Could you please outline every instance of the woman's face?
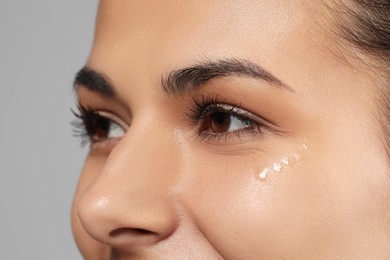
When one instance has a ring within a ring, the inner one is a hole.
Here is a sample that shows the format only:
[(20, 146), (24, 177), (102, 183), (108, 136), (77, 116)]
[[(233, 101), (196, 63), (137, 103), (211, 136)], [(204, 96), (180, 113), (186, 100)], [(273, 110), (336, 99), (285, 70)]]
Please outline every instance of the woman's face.
[(344, 57), (341, 44), (331, 32), (332, 21), (321, 1), (157, 1), (103, 0), (99, 9), (95, 42), (86, 69), (80, 72), (76, 80), (81, 116), (91, 140), (91, 149), (81, 175), (74, 201), (72, 222), (75, 237), (82, 254), (88, 259), (162, 258), (167, 259), (279, 259), (360, 258), (389, 256), (390, 206), (388, 165), (382, 146), (377, 114), (377, 93), (372, 78)]

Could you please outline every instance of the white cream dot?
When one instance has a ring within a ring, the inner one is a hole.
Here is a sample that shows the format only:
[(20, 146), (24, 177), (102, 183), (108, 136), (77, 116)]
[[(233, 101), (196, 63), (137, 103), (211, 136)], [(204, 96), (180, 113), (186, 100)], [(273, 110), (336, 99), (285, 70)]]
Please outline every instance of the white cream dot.
[(281, 160), (281, 161), (284, 165), (288, 166), (289, 164), (289, 159), (290, 158), (286, 157)]
[(279, 163), (273, 163), (273, 170), (276, 172), (280, 172), (282, 168), (282, 165)]
[(260, 179), (266, 179), (268, 174), (270, 171), (270, 170), (268, 167), (264, 169), (259, 175)]

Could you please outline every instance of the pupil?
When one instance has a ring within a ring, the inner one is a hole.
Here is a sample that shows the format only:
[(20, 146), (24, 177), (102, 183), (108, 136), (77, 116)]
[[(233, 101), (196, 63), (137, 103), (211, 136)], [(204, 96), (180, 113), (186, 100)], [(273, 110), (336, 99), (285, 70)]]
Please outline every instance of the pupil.
[(220, 112), (216, 112), (211, 115), (210, 122), (210, 128), (211, 132), (218, 133), (220, 133), (227, 132), (229, 128), (230, 124), (230, 115)]
[(98, 117), (100, 118), (96, 118), (94, 123), (95, 127), (95, 136), (100, 139), (101, 138), (107, 138), (110, 126), (110, 124), (109, 120), (105, 119), (106, 118)]

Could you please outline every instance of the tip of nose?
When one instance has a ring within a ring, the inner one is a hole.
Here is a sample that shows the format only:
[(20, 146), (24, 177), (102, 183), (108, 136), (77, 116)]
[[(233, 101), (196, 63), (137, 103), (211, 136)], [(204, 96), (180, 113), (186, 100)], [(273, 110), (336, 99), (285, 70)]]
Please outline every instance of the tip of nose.
[(145, 229), (139, 228), (119, 228), (109, 232), (109, 236), (112, 241), (118, 246), (123, 247), (131, 247), (147, 245), (155, 243), (162, 239), (163, 239), (159, 234)]

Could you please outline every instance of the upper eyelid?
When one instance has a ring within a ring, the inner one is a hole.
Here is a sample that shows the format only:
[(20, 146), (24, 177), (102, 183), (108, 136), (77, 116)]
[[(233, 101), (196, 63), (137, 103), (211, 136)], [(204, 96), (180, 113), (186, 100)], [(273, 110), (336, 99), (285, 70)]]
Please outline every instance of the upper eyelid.
[(250, 114), (248, 115), (252, 115), (255, 117), (259, 117), (253, 113), (246, 110), (240, 107), (232, 105), (222, 103), (218, 103), (216, 104), (212, 104), (210, 105), (215, 105), (216, 108), (221, 109), (221, 111), (231, 112), (235, 114), (239, 114), (244, 116)]
[(125, 119), (124, 121), (121, 116), (114, 112), (110, 111), (106, 109), (93, 108), (89, 106), (85, 106), (79, 102), (77, 106), (79, 111), (79, 115), (75, 114), (77, 113), (72, 113), (74, 114), (79, 118), (88, 113), (93, 113), (105, 118), (116, 123), (122, 127), (125, 131), (127, 131), (131, 123), (127, 123)]
[(265, 126), (274, 125), (273, 123), (263, 117), (256, 114), (245, 109), (240, 106), (222, 102), (220, 103), (210, 104), (206, 106), (214, 106), (222, 111), (226, 112), (227, 113), (231, 113), (244, 118), (247, 119), (254, 121), (257, 123)]
[(114, 113), (106, 111), (107, 110), (95, 110), (94, 112), (98, 115), (107, 119), (117, 124), (122, 127), (126, 133), (129, 128), (130, 127), (128, 123), (127, 123)]
[(242, 113), (236, 113), (247, 118), (250, 117), (249, 119), (254, 119), (252, 120), (261, 121), (258, 123), (264, 124), (267, 128), (267, 126), (271, 128), (272, 129), (279, 129), (278, 125), (272, 120), (262, 115), (257, 115), (257, 114), (246, 109), (241, 106), (243, 105), (237, 105), (226, 103), (220, 103), (221, 105), (225, 105), (233, 107), (235, 109), (242, 111)]

